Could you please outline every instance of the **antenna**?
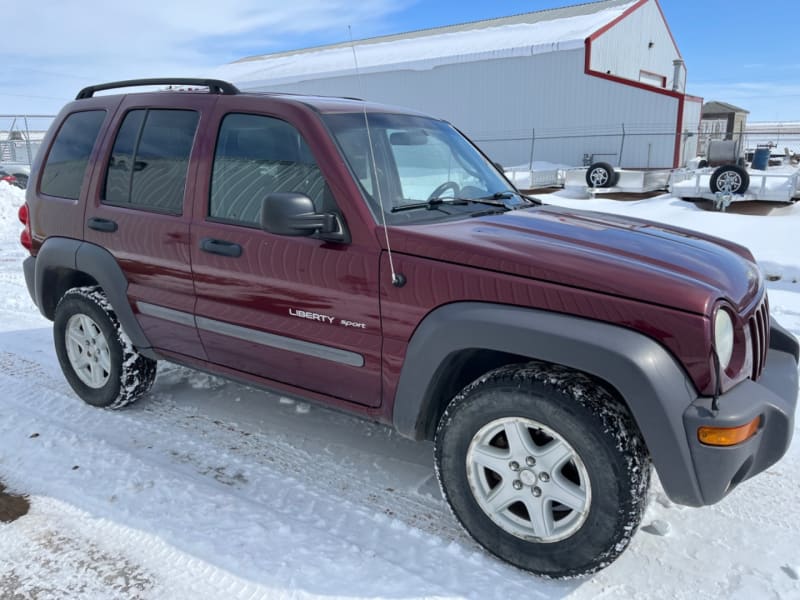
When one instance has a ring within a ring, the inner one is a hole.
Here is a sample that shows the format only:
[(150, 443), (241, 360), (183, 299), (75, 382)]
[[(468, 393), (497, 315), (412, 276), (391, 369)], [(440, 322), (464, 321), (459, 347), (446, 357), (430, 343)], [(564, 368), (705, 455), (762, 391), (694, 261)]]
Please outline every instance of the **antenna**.
[[(374, 148), (371, 135), (366, 104), (366, 100), (362, 100), (363, 104), (363, 114), (366, 128), (370, 157), (371, 165), (376, 186), (382, 225), (384, 232), (391, 275), (392, 284), (396, 287), (401, 287), (405, 285), (406, 281), (405, 276), (395, 271), (389, 237), (382, 197), (381, 187), (377, 169)], [(355, 69), (361, 96), (365, 98), (363, 81), (360, 75), (355, 45), (353, 38), (351, 26), (348, 26), (351, 48), (353, 54)]]

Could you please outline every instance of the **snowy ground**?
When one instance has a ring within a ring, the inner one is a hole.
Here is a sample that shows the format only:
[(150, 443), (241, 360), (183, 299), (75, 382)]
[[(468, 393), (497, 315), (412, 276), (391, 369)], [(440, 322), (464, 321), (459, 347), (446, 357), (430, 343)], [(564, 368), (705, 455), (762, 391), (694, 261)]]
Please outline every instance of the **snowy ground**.
[[(621, 560), (592, 578), (562, 583), (543, 581), (488, 557), (461, 532), (441, 501), (433, 475), (431, 446), (403, 440), (389, 429), (317, 407), (291, 401), (170, 365), (162, 365), (152, 396), (131, 408), (117, 413), (89, 408), (75, 397), (61, 375), (52, 346), (51, 327), (30, 302), (19, 265), (25, 254), (18, 242), (16, 207), (24, 200), (20, 191), (0, 182), (0, 484), (30, 497), (30, 513), (0, 527), (0, 597), (15, 599), (116, 598), (169, 599), (434, 598), (800, 598), (800, 476), (800, 443), (796, 440), (784, 460), (713, 507), (692, 510), (671, 504), (656, 483), (642, 528)], [(750, 245), (769, 278), (772, 312), (796, 334), (800, 334), (800, 259), (795, 244), (800, 227), (800, 206), (783, 206), (765, 214), (712, 213), (667, 196), (637, 202), (574, 200), (551, 195), (548, 202), (630, 214), (701, 230)]]

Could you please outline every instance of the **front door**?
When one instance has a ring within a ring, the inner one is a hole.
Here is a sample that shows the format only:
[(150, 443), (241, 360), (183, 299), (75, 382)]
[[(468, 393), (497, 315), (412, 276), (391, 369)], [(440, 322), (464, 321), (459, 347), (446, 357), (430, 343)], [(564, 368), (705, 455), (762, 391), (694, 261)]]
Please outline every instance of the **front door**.
[(300, 132), (286, 120), (262, 114), (232, 112), (219, 115), (219, 130), (213, 149), (213, 169), (204, 199), (198, 202), (191, 228), (191, 252), (196, 294), (196, 323), (210, 361), (236, 370), (353, 402), (374, 406), (380, 404), (381, 378), (381, 339), (378, 296), (379, 248), (351, 243), (333, 243), (310, 237), (289, 237), (270, 234), (261, 229), (261, 200), (271, 192), (297, 192), (310, 196), (318, 210), (337, 211), (337, 205), (321, 169)]

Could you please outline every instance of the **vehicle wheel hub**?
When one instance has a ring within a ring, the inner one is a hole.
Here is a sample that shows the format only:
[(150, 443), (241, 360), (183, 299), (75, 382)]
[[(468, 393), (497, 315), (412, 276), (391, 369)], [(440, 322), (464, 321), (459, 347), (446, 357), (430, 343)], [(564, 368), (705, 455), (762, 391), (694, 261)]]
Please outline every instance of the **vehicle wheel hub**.
[(526, 486), (532, 486), (537, 483), (538, 478), (536, 474), (532, 471), (528, 470), (525, 470), (520, 473), (519, 478), (522, 483)]
[(103, 388), (109, 380), (111, 368), (109, 347), (102, 331), (96, 322), (86, 314), (75, 314), (68, 320), (65, 332), (65, 342), (69, 363), (80, 380), (89, 387), (95, 389)]
[(486, 515), (506, 532), (527, 541), (550, 543), (565, 539), (573, 535), (587, 520), (591, 503), (591, 487), (587, 469), (578, 453), (560, 434), (535, 420), (521, 417), (506, 417), (488, 423), (474, 435), (467, 451), (466, 462), (467, 476), (474, 499)]

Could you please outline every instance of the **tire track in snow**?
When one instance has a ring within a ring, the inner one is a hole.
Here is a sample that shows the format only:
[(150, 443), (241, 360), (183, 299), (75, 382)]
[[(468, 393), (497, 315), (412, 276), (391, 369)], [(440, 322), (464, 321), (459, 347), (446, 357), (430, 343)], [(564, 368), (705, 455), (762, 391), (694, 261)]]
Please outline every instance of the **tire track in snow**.
[[(371, 569), (391, 575), (379, 577), (368, 589), (381, 594), (398, 577), (429, 595), (460, 590), (467, 596), (486, 576), (497, 575), (503, 586), (492, 585), (499, 597), (524, 590), (529, 597), (531, 578), (482, 554), (456, 530), (446, 535), (449, 525), (426, 534), (405, 524), (415, 513), (395, 512), (396, 518), (374, 513), (376, 505), (402, 506), (402, 494), (388, 494), (382, 489), (369, 489), (370, 480), (333, 462), (321, 465), (299, 449), (261, 439), (247, 440), (248, 451), (241, 452), (243, 432), (207, 421), (199, 428), (173, 408), (150, 403), (143, 410), (115, 413), (88, 408), (72, 398), (67, 384), (55, 380), (42, 365), (23, 357), (2, 353), (0, 362), (11, 376), (0, 378), (18, 415), (14, 428), (24, 424), (42, 429), (40, 438), (58, 439), (56, 446), (65, 453), (89, 459), (86, 470), (101, 471), (111, 462), (121, 476), (108, 484), (110, 495), (88, 497), (92, 512), (114, 515), (112, 504), (143, 496), (136, 504), (165, 507), (177, 500), (202, 514), (218, 514), (228, 527), (222, 529), (208, 518), (196, 525), (198, 536), (179, 535), (188, 524), (176, 519), (167, 535), (171, 542), (190, 547), (206, 538), (224, 536), (239, 540), (232, 545), (243, 554), (257, 555), (265, 550), (259, 540), (272, 538), (292, 547), (280, 560), (257, 558), (243, 562), (234, 555), (220, 556), (223, 566), (246, 576), (271, 571), (275, 577), (294, 577), (299, 565), (321, 553), (334, 563), (311, 569), (312, 573), (351, 571), (354, 578), (367, 562)], [(245, 481), (221, 482), (212, 476), (198, 477), (197, 463), (208, 466), (246, 465)], [(23, 380), (35, 376), (37, 385), (52, 390), (35, 404), (23, 400), (28, 389)], [(158, 520), (159, 513), (146, 508), (129, 515), (131, 524)], [(343, 477), (353, 482), (359, 493), (345, 497), (336, 485)], [(543, 593), (564, 592), (563, 585), (541, 583)], [(298, 458), (317, 465), (316, 471), (294, 463)], [(409, 498), (410, 511), (418, 511), (418, 499)], [(164, 493), (165, 488), (180, 490), (175, 499)], [(255, 514), (269, 519), (269, 523), (252, 519)], [(474, 581), (463, 572), (476, 572)], [(238, 444), (236, 452), (230, 450), (232, 441)], [(430, 551), (420, 558), (420, 547)]]
[[(240, 486), (245, 483), (241, 467), (252, 462), (267, 463), (291, 478), (302, 480), (313, 472), (315, 486), (330, 493), (343, 496), (355, 503), (369, 506), (387, 515), (451, 541), (458, 540), (468, 544), (473, 544), (463, 532), (442, 501), (395, 487), (376, 486), (369, 476), (360, 470), (352, 469), (345, 472), (346, 477), (341, 477), (343, 455), (326, 453), (311, 454), (286, 439), (276, 439), (271, 435), (244, 431), (235, 425), (171, 403), (160, 402), (156, 391), (155, 397), (136, 408), (114, 412), (104, 412), (117, 419), (127, 421), (132, 429), (142, 430), (149, 425), (158, 426), (162, 419), (179, 428), (192, 438), (198, 434), (215, 440), (216, 453), (215, 460), (208, 460), (212, 455), (207, 448), (200, 453), (193, 448), (171, 448), (168, 453), (174, 462), (193, 466), (198, 473), (229, 485)], [(71, 404), (74, 400), (74, 393), (59, 373), (54, 375), (41, 363), (6, 352), (0, 352), (0, 370), (13, 376), (35, 378), (37, 384), (69, 398)], [(75, 411), (70, 407), (58, 412), (60, 418), (75, 425), (79, 422)], [(373, 457), (360, 457), (362, 463), (369, 463)], [(343, 448), (343, 452), (358, 452), (352, 448)], [(234, 470), (226, 467), (231, 464), (238, 465)]]

